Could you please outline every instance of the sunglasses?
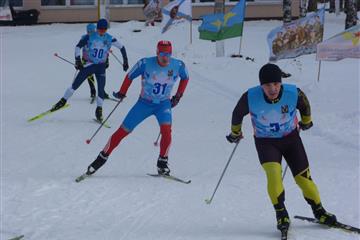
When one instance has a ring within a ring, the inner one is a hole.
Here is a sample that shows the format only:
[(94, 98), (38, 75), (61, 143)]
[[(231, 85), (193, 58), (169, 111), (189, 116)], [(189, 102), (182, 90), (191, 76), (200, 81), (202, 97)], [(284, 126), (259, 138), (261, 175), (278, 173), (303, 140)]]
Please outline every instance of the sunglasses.
[(170, 57), (171, 55), (171, 53), (167, 52), (159, 52), (159, 56), (163, 57), (167, 56), (165, 57)]

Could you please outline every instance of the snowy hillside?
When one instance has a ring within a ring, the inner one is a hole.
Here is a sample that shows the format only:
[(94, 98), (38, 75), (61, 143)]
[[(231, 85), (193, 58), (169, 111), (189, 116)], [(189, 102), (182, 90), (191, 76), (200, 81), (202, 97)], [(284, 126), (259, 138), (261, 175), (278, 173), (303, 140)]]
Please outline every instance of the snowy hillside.
[[(79, 183), (73, 182), (95, 158), (137, 99), (140, 89), (139, 78), (134, 82), (128, 92), (128, 96), (109, 120), (112, 129), (102, 129), (89, 146), (85, 142), (99, 126), (92, 121), (96, 105), (89, 105), (89, 88), (86, 81), (69, 101), (71, 107), (29, 124), (27, 119), (49, 108), (59, 100), (72, 81), (75, 71), (72, 66), (54, 57), (54, 52), (73, 61), (74, 47), (85, 30), (85, 24), (57, 24), (22, 27), (0, 27), (1, 86), (1, 240), (23, 235), (25, 240), (151, 240), (200, 240), (279, 239), (274, 212), (266, 191), (266, 177), (257, 158), (249, 116), (244, 123), (245, 139), (241, 142), (211, 205), (205, 204), (204, 199), (210, 197), (233, 148), (224, 138), (230, 129), (232, 111), (242, 93), (258, 83), (258, 70), (268, 60), (267, 32), (280, 25), (281, 21), (253, 21), (245, 23), (242, 54), (255, 58), (255, 62), (227, 57), (238, 52), (239, 39), (226, 40), (226, 57), (215, 58), (215, 43), (198, 39), (197, 28), (201, 22), (193, 22), (193, 43), (189, 43), (189, 24), (178, 24), (161, 36), (159, 26), (145, 28), (142, 22), (112, 23), (109, 33), (116, 37), (126, 46), (131, 67), (139, 58), (154, 55), (157, 41), (163, 39), (173, 41), (174, 56), (183, 60), (189, 69), (190, 81), (184, 96), (173, 112), (173, 141), (169, 157), (170, 169), (177, 176), (193, 180), (187, 185), (145, 175), (154, 172), (159, 149), (153, 146), (159, 131), (155, 118), (147, 119), (114, 151), (106, 165), (91, 178)], [(335, 213), (340, 221), (360, 227), (359, 141), (360, 133), (359, 60), (348, 59), (338, 62), (323, 62), (320, 82), (316, 82), (318, 65), (313, 54), (292, 60), (282, 60), (278, 63), (283, 70), (294, 75), (283, 82), (297, 84), (307, 95), (312, 105), (314, 128), (301, 134), (308, 155), (313, 178), (319, 189), (324, 207), (329, 211)], [(321, 227), (293, 219), (288, 239), (306, 240), (331, 239), (359, 239), (358, 235)], [(287, 207), (290, 215), (312, 216), (311, 210), (304, 200), (289, 171), (284, 181)], [(119, 89), (125, 74), (114, 58), (110, 58), (110, 67), (107, 72), (106, 91), (110, 93)], [(343, 30), (345, 16), (326, 15), (325, 39)], [(104, 101), (104, 116), (114, 108), (115, 102)], [(132, 29), (143, 29), (138, 34)], [(119, 50), (113, 50), (120, 57)]]

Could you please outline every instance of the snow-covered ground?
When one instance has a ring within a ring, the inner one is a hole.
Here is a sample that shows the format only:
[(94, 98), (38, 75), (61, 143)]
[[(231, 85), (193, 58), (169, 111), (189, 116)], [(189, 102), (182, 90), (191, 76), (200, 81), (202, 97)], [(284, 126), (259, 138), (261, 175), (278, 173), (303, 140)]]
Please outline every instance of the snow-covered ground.
[[(154, 172), (158, 151), (153, 145), (159, 130), (155, 118), (147, 119), (114, 151), (106, 165), (94, 177), (79, 183), (73, 182), (95, 158), (137, 99), (141, 83), (137, 79), (128, 92), (128, 96), (109, 120), (112, 129), (102, 129), (89, 146), (84, 141), (99, 127), (93, 121), (95, 106), (89, 104), (89, 88), (86, 81), (70, 100), (71, 107), (29, 124), (27, 119), (47, 109), (58, 101), (72, 81), (75, 71), (72, 66), (54, 57), (55, 52), (73, 61), (74, 47), (85, 30), (85, 24), (57, 24), (22, 27), (0, 27), (1, 87), (1, 223), (0, 240), (24, 234), (26, 240), (71, 240), (88, 239), (169, 240), (250, 239), (254, 240), (279, 239), (279, 233), (275, 227), (275, 215), (266, 190), (266, 178), (257, 158), (249, 116), (244, 123), (245, 139), (241, 142), (211, 205), (205, 204), (204, 199), (210, 197), (234, 146), (226, 142), (225, 135), (229, 132), (232, 111), (242, 93), (258, 83), (258, 70), (268, 59), (267, 33), (281, 21), (253, 21), (245, 23), (242, 54), (256, 59), (252, 62), (227, 56), (238, 51), (239, 39), (226, 40), (226, 57), (215, 58), (215, 43), (198, 39), (197, 28), (201, 22), (193, 22), (193, 42), (189, 42), (189, 27), (187, 23), (175, 26), (162, 36), (160, 26), (145, 28), (141, 22), (112, 23), (109, 32), (126, 45), (131, 66), (140, 58), (154, 55), (156, 42), (161, 39), (172, 40), (174, 48), (174, 56), (183, 60), (189, 69), (190, 81), (186, 92), (180, 103), (173, 111), (173, 141), (170, 156), (170, 168), (174, 174), (193, 181), (189, 185), (148, 177), (145, 173)], [(319, 188), (323, 203), (327, 210), (336, 214), (339, 220), (359, 227), (359, 118), (359, 60), (347, 59), (337, 62), (323, 62), (320, 82), (316, 82), (318, 65), (313, 54), (292, 60), (282, 60), (277, 64), (294, 75), (283, 82), (296, 84), (305, 91), (312, 104), (314, 126), (311, 130), (301, 133), (309, 158), (313, 178)], [(360, 239), (356, 235), (333, 229), (328, 229), (293, 219), (289, 239), (305, 240), (318, 239)], [(284, 181), (287, 207), (290, 214), (312, 216), (311, 210), (304, 200), (289, 171)], [(107, 93), (118, 89), (125, 75), (115, 58), (110, 58), (111, 64), (107, 72)], [(343, 30), (344, 16), (326, 15), (325, 39)], [(104, 116), (111, 111), (115, 103), (107, 100), (104, 105)], [(140, 33), (131, 32), (134, 29), (142, 29)]]

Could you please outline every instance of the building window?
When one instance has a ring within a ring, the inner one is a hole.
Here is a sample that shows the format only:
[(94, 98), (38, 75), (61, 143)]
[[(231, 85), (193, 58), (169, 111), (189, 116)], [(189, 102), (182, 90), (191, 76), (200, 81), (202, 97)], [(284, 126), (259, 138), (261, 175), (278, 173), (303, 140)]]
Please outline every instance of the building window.
[(65, 6), (66, 2), (66, 0), (41, 0), (41, 5), (44, 6)]
[(110, 4), (115, 5), (131, 4), (140, 4), (142, 5), (146, 2), (143, 0), (110, 0)]
[(95, 5), (95, 0), (71, 0), (70, 3), (70, 5)]
[(144, 4), (144, 0), (128, 0), (128, 4)]
[(119, 4), (123, 4), (123, 0), (110, 0), (110, 4), (115, 4), (113, 5)]
[(9, 5), (11, 5), (15, 7), (22, 7), (23, 5), (23, 0), (9, 0)]

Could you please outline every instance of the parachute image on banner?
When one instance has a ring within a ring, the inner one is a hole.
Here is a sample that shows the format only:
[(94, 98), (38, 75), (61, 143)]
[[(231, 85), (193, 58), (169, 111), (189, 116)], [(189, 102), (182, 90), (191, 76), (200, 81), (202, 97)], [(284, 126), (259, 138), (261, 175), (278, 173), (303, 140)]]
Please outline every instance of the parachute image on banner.
[(204, 40), (220, 40), (242, 36), (243, 32), (243, 26), (245, 11), (245, 0), (240, 0), (229, 12), (225, 14), (221, 13), (205, 15), (201, 17), (203, 21), (201, 25), (199, 26), (198, 30), (200, 34), (199, 37)]
[(191, 0), (175, 0), (166, 5), (162, 10), (163, 16), (163, 23), (165, 23), (165, 25), (162, 30), (162, 33), (166, 32), (170, 27), (173, 24), (180, 22), (184, 20), (192, 21), (192, 17)]
[(321, 42), (323, 38), (324, 22), (325, 8), (323, 8), (318, 11), (314, 13), (308, 15), (307, 17), (299, 19), (290, 23), (274, 29), (268, 34), (267, 39), (268, 44), (270, 49), (270, 56), (269, 60), (272, 61), (289, 58), (294, 58), (302, 55), (316, 53), (316, 45)]
[(316, 59), (318, 60), (333, 61), (337, 61), (346, 58), (360, 58), (360, 25), (356, 25), (340, 33), (321, 43), (317, 45), (317, 52)]

